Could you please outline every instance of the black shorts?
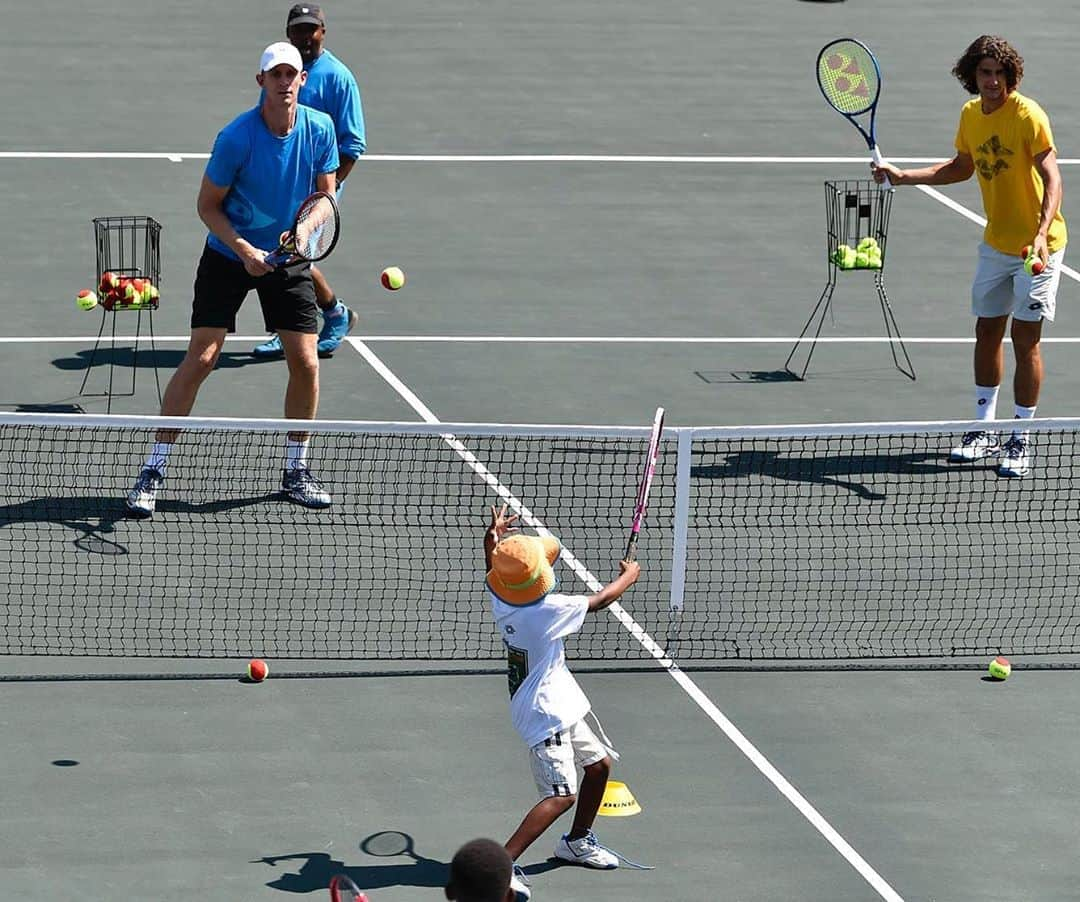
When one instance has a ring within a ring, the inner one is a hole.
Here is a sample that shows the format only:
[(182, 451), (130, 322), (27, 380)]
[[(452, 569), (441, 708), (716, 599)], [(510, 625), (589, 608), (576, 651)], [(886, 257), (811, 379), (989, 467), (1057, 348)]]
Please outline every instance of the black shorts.
[(281, 267), (261, 277), (251, 276), (240, 262), (206, 246), (199, 261), (194, 287), (191, 327), (225, 328), (229, 332), (236, 332), (236, 315), (249, 292), (253, 289), (258, 293), (266, 329), (271, 332), (288, 331), (313, 334), (318, 332), (317, 305), (310, 264)]

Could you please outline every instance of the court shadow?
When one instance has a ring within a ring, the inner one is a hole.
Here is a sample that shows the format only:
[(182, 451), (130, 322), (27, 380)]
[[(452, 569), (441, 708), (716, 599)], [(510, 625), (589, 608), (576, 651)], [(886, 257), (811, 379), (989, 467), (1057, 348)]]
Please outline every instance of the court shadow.
[(787, 370), (755, 371), (695, 371), (694, 375), (707, 384), (764, 384), (797, 382), (802, 381), (797, 375)]
[[(744, 479), (749, 476), (762, 476), (785, 481), (829, 485), (849, 491), (867, 500), (884, 500), (888, 496), (861, 481), (856, 477), (913, 477), (955, 474), (958, 468), (944, 463), (944, 455), (930, 452), (914, 452), (899, 454), (841, 454), (822, 456), (788, 457), (771, 450), (752, 450), (728, 454), (722, 462), (691, 467), (691, 477), (705, 479)], [(904, 491), (904, 483), (897, 482), (898, 489)]]
[[(122, 497), (100, 496), (79, 497), (49, 497), (30, 499), (12, 504), (0, 505), (0, 528), (32, 523), (62, 526), (76, 533), (73, 544), (78, 550), (85, 553), (102, 555), (120, 555), (129, 553), (126, 546), (108, 537), (115, 532), (117, 523), (131, 519)], [(180, 500), (165, 500), (158, 504), (158, 511), (202, 515), (220, 513), (275, 501), (287, 502), (277, 493), (200, 503), (193, 503)]]
[(367, 865), (348, 864), (323, 852), (306, 852), (266, 856), (255, 861), (274, 866), (281, 862), (302, 862), (297, 870), (283, 875), (267, 883), (268, 887), (284, 892), (295, 893), (310, 893), (324, 891), (335, 874), (345, 874), (362, 890), (375, 890), (394, 886), (433, 888), (445, 887), (450, 863), (416, 854), (405, 862), (389, 864)]
[[(158, 348), (153, 351), (148, 344), (141, 344), (135, 356), (130, 346), (120, 347), (103, 346), (98, 348), (96, 356), (91, 348), (78, 351), (74, 356), (57, 358), (51, 362), (59, 370), (80, 372), (92, 368), (111, 366), (122, 369), (147, 369), (174, 370), (185, 357), (186, 350)], [(238, 368), (263, 362), (248, 351), (222, 351), (215, 368), (220, 369)]]

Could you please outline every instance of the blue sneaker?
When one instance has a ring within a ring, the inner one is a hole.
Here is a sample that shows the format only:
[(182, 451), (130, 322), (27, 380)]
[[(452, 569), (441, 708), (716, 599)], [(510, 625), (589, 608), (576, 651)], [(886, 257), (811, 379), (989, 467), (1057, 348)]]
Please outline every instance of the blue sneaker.
[(351, 332), (358, 320), (358, 316), (355, 311), (342, 304), (343, 315), (330, 317), (324, 315), (324, 321), (318, 337), (318, 356), (323, 357), (331, 357), (347, 334)]
[(272, 358), (282, 357), (284, 354), (282, 343), (280, 337), (275, 333), (264, 343), (256, 346), (252, 352), (255, 357), (267, 359)]

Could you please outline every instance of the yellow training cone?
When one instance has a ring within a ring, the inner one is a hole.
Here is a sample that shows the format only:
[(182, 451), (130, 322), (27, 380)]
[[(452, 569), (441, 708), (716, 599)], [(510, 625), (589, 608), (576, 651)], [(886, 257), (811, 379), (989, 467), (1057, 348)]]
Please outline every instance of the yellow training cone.
[(621, 817), (635, 815), (643, 810), (629, 789), (624, 783), (616, 781), (608, 781), (604, 793), (598, 814), (604, 816)]

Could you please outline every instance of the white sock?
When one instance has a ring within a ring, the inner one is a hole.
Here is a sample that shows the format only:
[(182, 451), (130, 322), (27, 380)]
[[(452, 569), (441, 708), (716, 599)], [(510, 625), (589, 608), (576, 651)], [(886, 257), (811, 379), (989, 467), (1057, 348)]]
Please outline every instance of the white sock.
[[(1017, 404), (1014, 407), (1016, 419), (1031, 419), (1035, 416), (1036, 407), (1025, 407)], [(1013, 435), (1027, 441), (1029, 433), (1028, 430), (1021, 430), (1013, 429)]]
[(308, 445), (307, 441), (295, 441), (291, 439), (287, 439), (286, 444), (286, 463), (285, 470), (290, 471), (306, 466), (307, 452)]
[(976, 419), (981, 420), (992, 420), (996, 418), (996, 407), (999, 389), (999, 386), (986, 387), (976, 385)]
[(164, 476), (167, 464), (168, 457), (172, 447), (172, 443), (160, 442), (155, 442), (147, 459), (144, 465), (144, 469), (150, 468), (155, 470)]

